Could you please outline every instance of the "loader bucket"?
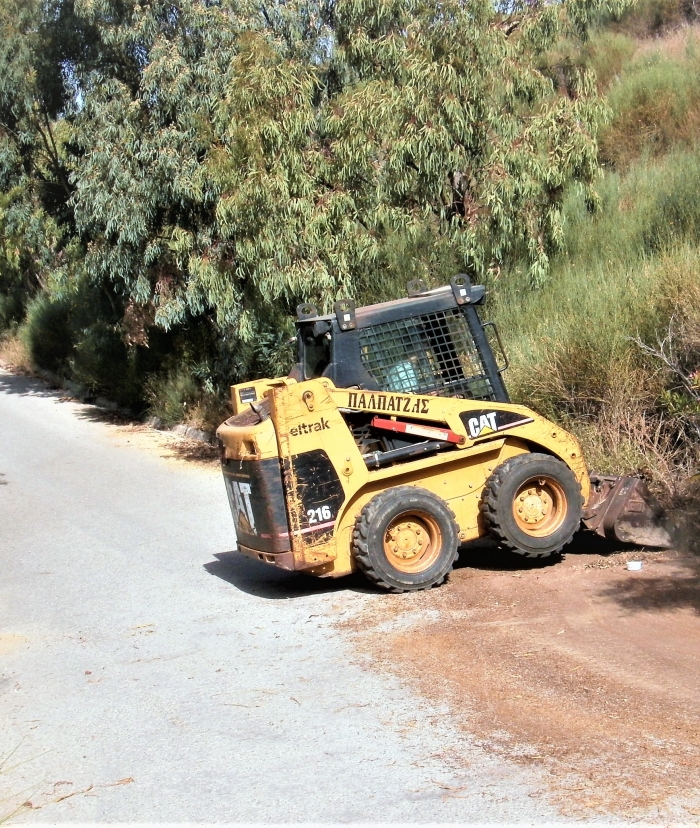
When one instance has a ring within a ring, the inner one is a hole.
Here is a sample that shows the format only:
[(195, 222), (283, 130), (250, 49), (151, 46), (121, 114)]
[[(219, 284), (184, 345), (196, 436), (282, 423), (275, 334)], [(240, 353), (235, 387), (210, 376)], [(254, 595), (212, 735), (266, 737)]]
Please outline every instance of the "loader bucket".
[(666, 527), (667, 521), (662, 507), (649, 491), (645, 483), (639, 478), (591, 474), (591, 492), (583, 517), (583, 523), (586, 528), (603, 537), (621, 542), (653, 547), (668, 548), (673, 546), (673, 541)]

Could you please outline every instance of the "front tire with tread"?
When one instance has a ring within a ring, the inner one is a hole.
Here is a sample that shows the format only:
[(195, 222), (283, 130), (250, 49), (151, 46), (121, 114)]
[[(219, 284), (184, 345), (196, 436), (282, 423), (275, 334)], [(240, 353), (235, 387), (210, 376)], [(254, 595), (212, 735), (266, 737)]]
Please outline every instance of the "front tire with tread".
[(569, 543), (580, 526), (583, 503), (580, 485), (570, 468), (563, 462), (549, 455), (538, 453), (528, 453), (511, 458), (497, 467), (486, 482), (481, 499), (480, 509), (485, 526), (491, 536), (512, 551), (530, 558), (543, 558), (559, 552)]

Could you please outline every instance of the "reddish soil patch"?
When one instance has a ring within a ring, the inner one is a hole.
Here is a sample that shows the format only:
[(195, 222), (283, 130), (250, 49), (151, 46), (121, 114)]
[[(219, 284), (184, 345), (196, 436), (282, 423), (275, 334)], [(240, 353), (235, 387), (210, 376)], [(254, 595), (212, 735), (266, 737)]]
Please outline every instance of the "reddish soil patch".
[[(700, 796), (700, 558), (675, 552), (619, 551), (587, 538), (562, 560), (532, 562), (484, 546), (461, 555), (461, 565), (444, 587), (423, 593), (384, 597), (351, 624), (374, 663), (394, 671), (428, 697), (451, 704), (456, 722), (490, 749), (510, 759), (538, 766), (552, 782), (550, 795), (566, 814), (580, 815), (582, 810), (643, 816), (669, 800), (684, 804), (689, 819), (696, 823)], [(629, 560), (644, 560), (642, 572), (629, 572), (624, 565)]]

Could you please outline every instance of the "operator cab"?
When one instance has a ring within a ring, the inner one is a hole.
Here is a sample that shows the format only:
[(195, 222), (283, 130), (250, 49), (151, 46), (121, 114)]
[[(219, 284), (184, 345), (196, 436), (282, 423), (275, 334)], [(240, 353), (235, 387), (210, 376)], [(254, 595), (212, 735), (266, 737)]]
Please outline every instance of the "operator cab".
[[(492, 322), (481, 323), (476, 306), (484, 302), (485, 290), (484, 286), (472, 286), (467, 276), (461, 274), (452, 279), (450, 285), (429, 291), (421, 279), (410, 283), (408, 298), (357, 308), (351, 300), (340, 300), (334, 304), (334, 314), (319, 316), (314, 305), (304, 304), (297, 307), (297, 335), (298, 361), (290, 375), (300, 381), (327, 376), (339, 387), (509, 402), (509, 398), (501, 376), (507, 365), (498, 333)], [(502, 357), (502, 366), (498, 363), (487, 334), (489, 328), (493, 334)]]

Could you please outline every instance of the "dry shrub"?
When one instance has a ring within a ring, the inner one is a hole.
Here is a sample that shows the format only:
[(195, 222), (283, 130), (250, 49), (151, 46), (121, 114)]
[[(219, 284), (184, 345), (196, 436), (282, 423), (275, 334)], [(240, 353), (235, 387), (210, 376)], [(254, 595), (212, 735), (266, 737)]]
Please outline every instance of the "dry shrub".
[(231, 415), (228, 398), (224, 398), (216, 392), (211, 383), (203, 379), (196, 367), (184, 365), (166, 374), (151, 376), (146, 383), (146, 390), (149, 414), (157, 417), (166, 425), (185, 423), (191, 426), (208, 431), (214, 431), (222, 421)]
[[(696, 50), (696, 35), (692, 30), (685, 38), (685, 54), (682, 58), (670, 57), (658, 43), (653, 52), (643, 51), (629, 64), (617, 83), (611, 86), (608, 96), (613, 113), (612, 121), (601, 131), (599, 140), (601, 159), (617, 169), (626, 169), (644, 154), (656, 158), (674, 149), (689, 148), (696, 144), (700, 119), (700, 80)], [(672, 39), (668, 45), (676, 52), (680, 45)]]
[(520, 387), (520, 396), (525, 395), (538, 410), (545, 411), (556, 418), (587, 419), (597, 419), (615, 400), (618, 390), (625, 389), (623, 395), (638, 394), (640, 386), (630, 378), (637, 379), (637, 374), (631, 363), (630, 354), (615, 356), (605, 352), (595, 341), (560, 340), (550, 342), (538, 371), (530, 376), (526, 385)]
[(7, 332), (0, 336), (0, 366), (12, 371), (25, 373), (29, 374), (33, 372), (35, 367), (32, 360), (28, 349), (23, 339), (13, 332)]
[(548, 407), (554, 419), (561, 422), (580, 439), (588, 467), (600, 473), (637, 475), (645, 479), (666, 503), (674, 502), (681, 494), (685, 481), (697, 467), (699, 457), (697, 437), (688, 427), (687, 418), (669, 413), (661, 404), (668, 379), (666, 372), (649, 359), (644, 366), (642, 356), (632, 342), (627, 351), (611, 358), (602, 353), (584, 355), (567, 345), (552, 354), (538, 380), (531, 385), (532, 403), (540, 410)]
[(683, 320), (687, 326), (687, 334), (695, 336), (694, 332), (700, 321), (700, 252), (692, 247), (684, 247), (676, 251), (669, 252), (661, 258), (656, 269), (656, 277), (659, 287), (659, 297), (657, 301), (660, 312), (668, 319), (675, 317)]
[(616, 31), (624, 33), (640, 39), (657, 38), (664, 35), (670, 31), (696, 21), (698, 16), (694, 0), (637, 0), (619, 20), (610, 24), (610, 28)]
[(601, 92), (609, 88), (612, 83), (621, 75), (626, 65), (634, 55), (636, 44), (634, 40), (626, 35), (608, 31), (604, 31), (599, 33), (582, 47), (582, 57), (585, 65), (589, 67), (595, 72), (597, 87)]
[(662, 379), (663, 389), (658, 400), (658, 412), (659, 427), (670, 445), (665, 452), (675, 470), (675, 475), (671, 475), (670, 490), (676, 498), (697, 501), (700, 490), (697, 486), (688, 487), (688, 480), (696, 480), (700, 461), (700, 285), (697, 278), (680, 279), (682, 270), (673, 267), (665, 296), (666, 314), (670, 316), (666, 330), (653, 341), (636, 340), (648, 363), (654, 366)]
[(610, 262), (598, 270), (570, 263), (553, 274), (551, 283), (539, 292), (517, 291), (511, 284), (507, 290), (501, 289), (495, 315), (506, 335), (512, 367), (506, 380), (514, 400), (529, 406), (573, 432), (581, 440), (588, 467), (603, 473), (642, 475), (667, 504), (682, 498), (686, 479), (698, 470), (700, 462), (699, 418), (696, 410), (680, 404), (675, 393), (679, 378), (653, 352), (667, 334), (670, 320), (674, 326), (674, 346), (681, 370), (688, 376), (700, 368), (700, 249), (687, 245), (635, 264)]
[(686, 25), (681, 24), (662, 35), (636, 42), (636, 48), (632, 57), (636, 60), (651, 58), (657, 55), (662, 55), (668, 59), (682, 62), (688, 58), (688, 52), (694, 48), (694, 43), (700, 34), (700, 25), (695, 22)]
[(219, 396), (211, 396), (204, 393), (199, 400), (187, 410), (183, 421), (188, 425), (206, 431), (214, 432), (222, 422), (231, 416), (232, 412), (229, 402), (221, 399)]
[(601, 473), (640, 475), (651, 482), (658, 491), (669, 493), (675, 490), (677, 457), (672, 438), (658, 412), (658, 399), (663, 389), (661, 371), (646, 370), (639, 365), (639, 357), (631, 345), (623, 352), (613, 355), (607, 354), (591, 345), (584, 346), (562, 341), (553, 347), (539, 370), (531, 379), (526, 390), (521, 387), (519, 397), (525, 394), (528, 404), (557, 421), (561, 422), (580, 439), (589, 468)]

